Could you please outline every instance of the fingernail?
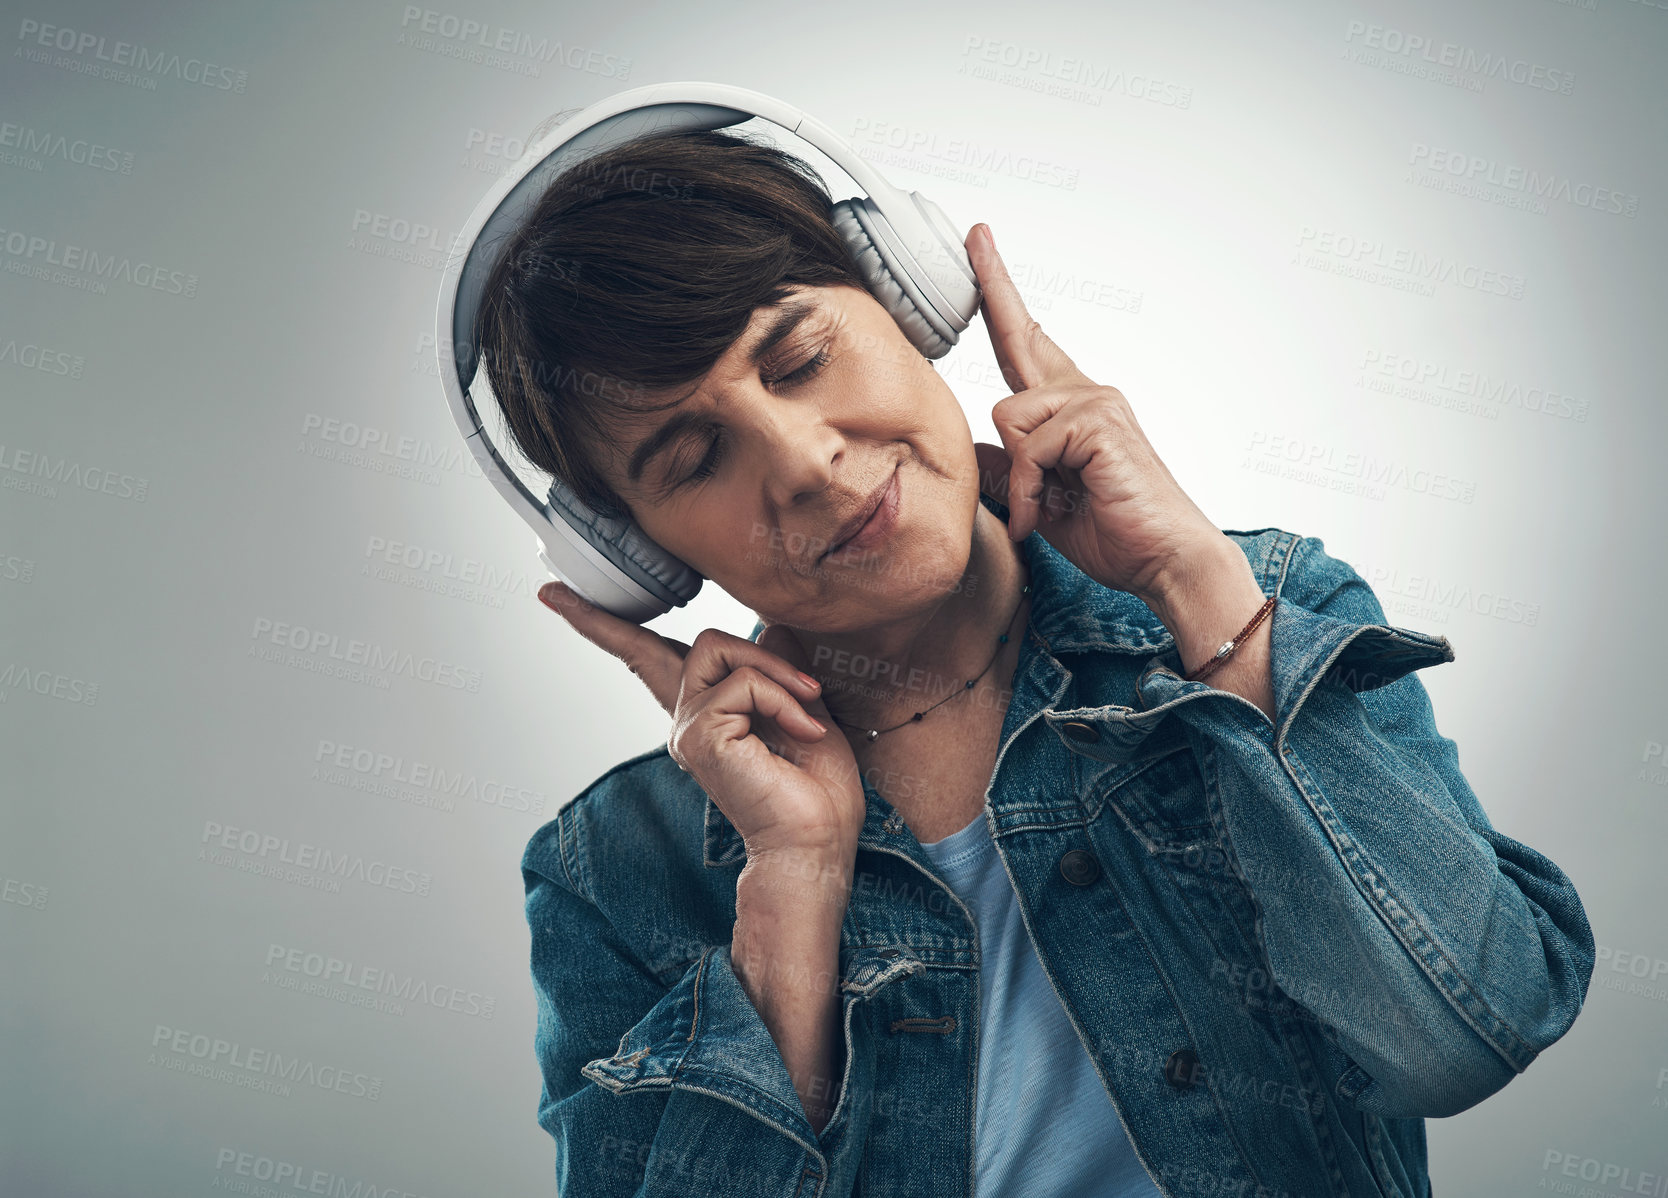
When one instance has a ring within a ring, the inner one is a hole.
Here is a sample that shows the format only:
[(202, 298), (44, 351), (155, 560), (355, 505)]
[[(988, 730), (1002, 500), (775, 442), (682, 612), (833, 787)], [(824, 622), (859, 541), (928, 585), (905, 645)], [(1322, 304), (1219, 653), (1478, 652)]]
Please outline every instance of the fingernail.
[(829, 727), (813, 717), (809, 717), (812, 721), (822, 732), (827, 733)]
[(798, 674), (799, 678), (809, 687), (814, 689), (820, 687), (820, 683), (813, 677), (801, 671)]
[(982, 223), (985, 237), (991, 249), (995, 249), (994, 235), (989, 225)]
[(558, 581), (552, 580), (542, 585), (538, 590), (537, 595), (540, 601), (553, 610), (561, 614), (561, 610), (558, 604), (560, 598), (568, 594), (567, 588)]

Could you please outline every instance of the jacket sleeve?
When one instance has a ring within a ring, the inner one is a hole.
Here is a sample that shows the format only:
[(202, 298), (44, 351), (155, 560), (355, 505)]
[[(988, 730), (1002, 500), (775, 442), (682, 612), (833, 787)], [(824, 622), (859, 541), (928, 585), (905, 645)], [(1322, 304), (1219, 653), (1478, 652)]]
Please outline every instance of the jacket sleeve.
[(1173, 704), (1216, 785), (1231, 853), (1255, 896), (1261, 942), (1276, 986), (1317, 1018), (1333, 1049), (1337, 1096), (1374, 1115), (1436, 1117), (1459, 1113), (1499, 1090), (1569, 1029), (1584, 1001), (1595, 958), (1593, 934), (1572, 881), (1544, 855), (1495, 829), (1461, 771), (1456, 743), (1438, 732), (1429, 698), (1414, 670), (1455, 656), (1446, 638), (1389, 626), (1375, 593), (1349, 565), (1327, 556), (1319, 538), (1301, 538), (1289, 558), (1272, 618), (1271, 667), (1277, 719), (1272, 723), (1250, 702), (1160, 669), (1142, 677), (1139, 698), (1152, 710)]
[(758, 1195), (773, 1198), (828, 1198), (851, 1193), (867, 1121), (848, 1104), (846, 1090), (855, 1089), (849, 1065), (838, 1107), (819, 1137), (812, 1129), (773, 1038), (731, 969), (728, 946), (708, 947), (670, 987), (657, 980), (587, 893), (575, 848), (576, 822), (570, 804), (530, 843), (522, 864), (537, 1016), (535, 1048), (543, 1080), (536, 1120), (554, 1139), (556, 1188), (560, 1198), (623, 1196)]

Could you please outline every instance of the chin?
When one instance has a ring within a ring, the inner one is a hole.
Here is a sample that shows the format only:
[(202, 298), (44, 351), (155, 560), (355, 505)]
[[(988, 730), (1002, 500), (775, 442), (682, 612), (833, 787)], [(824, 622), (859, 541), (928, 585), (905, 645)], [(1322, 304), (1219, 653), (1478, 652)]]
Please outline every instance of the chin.
[(904, 615), (931, 608), (961, 589), (971, 554), (970, 529), (966, 536), (941, 524), (933, 524), (920, 537), (900, 536), (897, 550), (879, 559), (864, 564), (853, 571), (854, 602), (867, 603), (872, 613), (889, 612)]
[(962, 589), (969, 555), (965, 544), (954, 551), (936, 535), (928, 553), (900, 549), (829, 574), (821, 595), (796, 606), (791, 612), (760, 614), (766, 623), (781, 623), (810, 632), (846, 634), (931, 611)]

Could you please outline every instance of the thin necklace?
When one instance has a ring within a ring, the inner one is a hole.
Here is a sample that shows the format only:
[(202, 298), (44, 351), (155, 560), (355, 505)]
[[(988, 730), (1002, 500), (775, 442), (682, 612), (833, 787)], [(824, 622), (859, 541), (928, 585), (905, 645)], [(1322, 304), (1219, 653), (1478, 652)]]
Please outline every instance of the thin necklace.
[(997, 647), (986, 667), (975, 677), (967, 680), (961, 689), (952, 691), (942, 699), (923, 710), (916, 712), (909, 718), (888, 728), (874, 729), (865, 729), (849, 723), (830, 713), (837, 724), (860, 731), (869, 742), (875, 741), (879, 735), (922, 720), (926, 714), (949, 700), (967, 692), (989, 671), (1009, 640), (1008, 631), (1031, 590), (1031, 585), (1027, 582), (1021, 588), (1019, 601), (1004, 630), (997, 638)]

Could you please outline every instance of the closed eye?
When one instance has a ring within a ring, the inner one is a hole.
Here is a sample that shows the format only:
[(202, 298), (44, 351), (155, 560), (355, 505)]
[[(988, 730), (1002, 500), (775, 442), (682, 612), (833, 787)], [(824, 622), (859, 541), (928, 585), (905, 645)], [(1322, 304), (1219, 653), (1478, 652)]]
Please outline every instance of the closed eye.
[(721, 434), (714, 436), (710, 442), (706, 453), (699, 464), (685, 477), (680, 485), (702, 480), (709, 477), (715, 472), (723, 456), (722, 444), (723, 438)]
[(828, 362), (831, 356), (828, 350), (825, 346), (803, 365), (788, 374), (767, 381), (770, 386), (793, 386), (800, 385), (816, 375)]
[[(823, 369), (831, 359), (831, 353), (824, 346), (805, 363), (790, 373), (766, 381), (770, 387), (794, 387), (807, 382)], [(680, 487), (709, 478), (715, 473), (724, 456), (723, 437), (720, 433), (712, 438), (701, 461), (676, 485)]]

